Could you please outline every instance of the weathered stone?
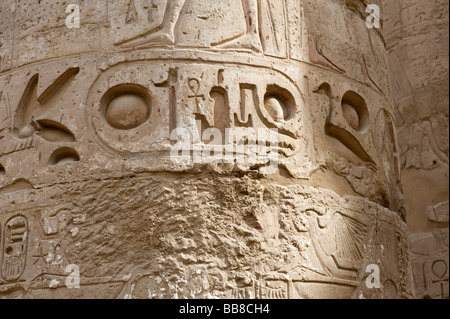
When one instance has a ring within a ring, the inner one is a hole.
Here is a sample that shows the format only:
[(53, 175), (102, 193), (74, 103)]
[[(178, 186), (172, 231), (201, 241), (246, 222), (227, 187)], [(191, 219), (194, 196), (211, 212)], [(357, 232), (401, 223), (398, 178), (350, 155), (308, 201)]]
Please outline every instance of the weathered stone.
[[(398, 129), (407, 222), (411, 239), (412, 256), (416, 288), (417, 298), (448, 298), (448, 269), (449, 265), (448, 248), (449, 182), (449, 66), (448, 61), (449, 43), (448, 39), (449, 9), (447, 1), (392, 1), (384, 0), (383, 4), (385, 13), (385, 26), (384, 33), (388, 51), (393, 87), (393, 92), (396, 108), (396, 125)], [(437, 238), (446, 232), (446, 243)], [(436, 246), (434, 241), (444, 243)]]
[[(366, 1), (308, 0), (235, 0), (215, 1), (155, 0), (79, 1), (81, 26), (67, 25), (67, 2), (48, 1), (5, 1), (0, 6), (0, 25), (10, 26), (1, 34), (0, 63), (0, 297), (13, 298), (410, 298), (415, 297), (401, 176), (403, 145), (397, 144), (395, 93), (391, 86), (389, 58), (382, 31), (366, 27)], [(380, 270), (380, 286), (369, 284), (374, 265)], [(431, 218), (444, 219), (440, 206), (433, 206)], [(442, 275), (441, 263), (430, 267), (433, 274)], [(230, 140), (227, 134), (236, 131), (245, 135)], [(428, 163), (434, 159), (425, 153), (420, 163)], [(429, 122), (440, 127), (445, 121), (436, 119)]]

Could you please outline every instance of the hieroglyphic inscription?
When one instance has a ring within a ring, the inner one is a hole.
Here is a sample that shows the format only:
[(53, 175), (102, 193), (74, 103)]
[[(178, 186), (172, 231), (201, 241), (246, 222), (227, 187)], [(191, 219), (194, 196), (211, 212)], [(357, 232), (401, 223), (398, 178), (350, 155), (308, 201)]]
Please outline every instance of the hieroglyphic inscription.
[(3, 259), (1, 271), (3, 279), (9, 282), (13, 282), (19, 280), (25, 270), (27, 256), (28, 240), (28, 220), (23, 216), (17, 216), (10, 219), (5, 225), (3, 233), (3, 244), (2, 251)]

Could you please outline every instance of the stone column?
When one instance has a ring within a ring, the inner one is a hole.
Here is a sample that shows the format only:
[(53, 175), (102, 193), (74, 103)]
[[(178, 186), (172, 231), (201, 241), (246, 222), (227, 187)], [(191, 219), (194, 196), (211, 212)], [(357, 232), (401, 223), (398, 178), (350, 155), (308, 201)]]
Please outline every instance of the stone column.
[(409, 298), (413, 296), (407, 232), (400, 179), (400, 164), (387, 56), (381, 30), (366, 26), (366, 1), (307, 0), (123, 0), (73, 1), (73, 5), (55, 0), (23, 1), (4, 0), (0, 4), (1, 37), (0, 54), (0, 296), (8, 298), (347, 298)]
[(398, 128), (404, 191), (405, 195), (408, 228), (410, 233), (412, 261), (417, 298), (449, 298), (449, 143), (449, 67), (448, 63), (449, 51), (448, 29), (449, 25), (449, 10), (447, 1), (417, 1), (385, 1), (383, 10), (385, 14), (385, 33), (392, 77), (394, 97), (396, 108), (396, 124)]

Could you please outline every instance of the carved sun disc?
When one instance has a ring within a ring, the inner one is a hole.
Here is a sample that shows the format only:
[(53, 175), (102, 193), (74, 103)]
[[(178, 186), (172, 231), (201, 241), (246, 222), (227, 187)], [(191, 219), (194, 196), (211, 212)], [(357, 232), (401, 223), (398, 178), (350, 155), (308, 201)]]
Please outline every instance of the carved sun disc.
[(281, 121), (285, 119), (285, 113), (284, 109), (285, 107), (283, 106), (281, 101), (274, 97), (268, 97), (265, 102), (265, 106), (270, 116), (276, 121)]
[(132, 129), (137, 127), (143, 124), (147, 120), (149, 113), (147, 102), (140, 96), (135, 94), (126, 94), (117, 97), (112, 100), (108, 105), (106, 109), (105, 116), (108, 123), (113, 127), (117, 129), (126, 130)]
[(358, 130), (360, 125), (360, 121), (359, 116), (355, 108), (352, 106), (346, 103), (342, 103), (342, 109), (344, 117), (348, 123), (354, 130)]

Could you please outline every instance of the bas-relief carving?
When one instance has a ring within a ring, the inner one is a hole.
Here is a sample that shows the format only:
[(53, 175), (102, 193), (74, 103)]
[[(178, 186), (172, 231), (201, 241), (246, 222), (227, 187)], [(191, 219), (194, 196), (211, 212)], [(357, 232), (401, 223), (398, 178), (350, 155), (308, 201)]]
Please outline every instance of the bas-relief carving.
[(26, 266), (28, 245), (28, 220), (23, 216), (18, 215), (13, 217), (6, 221), (3, 231), (2, 246), (2, 257), (1, 276), (4, 281), (9, 282), (15, 282), (19, 280), (23, 274)]
[[(159, 152), (170, 151), (171, 147), (170, 134), (177, 127), (192, 127), (192, 119), (201, 120), (203, 130), (213, 127), (218, 128), (224, 133), (225, 129), (237, 127), (277, 129), (280, 134), (277, 148), (282, 162), (293, 175), (305, 176), (309, 172), (299, 169), (295, 159), (305, 158), (309, 156), (306, 151), (312, 143), (305, 138), (308, 127), (309, 112), (306, 108), (302, 93), (289, 77), (277, 71), (268, 71), (269, 76), (266, 81), (261, 81), (263, 74), (261, 70), (250, 66), (244, 67), (233, 64), (221, 64), (216, 67), (195, 63), (186, 68), (185, 62), (173, 61), (171, 68), (160, 68), (161, 60), (121, 64), (106, 70), (94, 84), (88, 97), (86, 118), (92, 131), (92, 136), (97, 137), (100, 144), (120, 155), (128, 157), (146, 157)], [(124, 128), (115, 127), (108, 120), (109, 106), (105, 118), (102, 114), (107, 105), (112, 104), (117, 93), (139, 96), (143, 101), (147, 110), (136, 126)], [(137, 74), (144, 75), (137, 78)], [(159, 83), (161, 78), (166, 79)]]
[[(175, 19), (165, 19), (162, 23), (163, 27), (158, 27), (154, 30), (146, 31), (153, 35), (154, 33), (167, 34), (167, 29), (166, 31), (163, 25), (173, 23), (175, 20), (175, 24), (179, 17), (179, 13), (183, 6), (184, 1), (180, 1), (180, 3), (174, 2), (167, 3), (165, 7), (165, 12), (164, 16), (170, 16), (174, 15)], [(244, 1), (243, 6), (244, 11), (248, 13), (245, 16), (250, 20), (255, 21), (258, 19), (252, 19), (252, 15), (259, 16), (263, 10), (264, 5), (259, 3), (257, 6), (255, 1)], [(124, 20), (133, 20), (133, 17), (135, 17), (134, 11), (139, 12), (147, 12), (144, 10), (135, 10), (136, 5), (135, 1), (130, 1), (128, 5), (129, 9), (127, 13), (128, 19)], [(30, 122), (24, 129), (24, 134), (30, 134), (38, 129), (38, 122), (34, 121), (30, 121)], [(364, 154), (364, 150), (362, 148), (356, 147), (361, 155), (367, 159), (366, 154)], [(267, 10), (269, 11), (273, 10), (274, 5), (266, 4)], [(254, 32), (247, 31), (243, 36), (245, 38), (249, 35), (253, 34)], [(252, 23), (252, 27), (258, 27), (258, 23)], [(171, 119), (172, 122), (170, 128), (174, 128), (173, 119)], [(35, 77), (30, 82), (30, 86), (35, 81)], [(286, 143), (292, 149), (292, 143)], [(150, 42), (154, 41), (151, 39), (147, 39), (146, 41)], [(78, 158), (75, 156), (67, 156), (73, 158)], [(301, 7), (298, 11), (302, 12)], [(172, 114), (172, 118), (176, 116)], [(356, 145), (359, 143), (351, 143)], [(148, 9), (151, 11), (150, 8), (145, 7)], [(300, 19), (301, 15), (297, 17)], [(274, 30), (278, 29), (274, 27)], [(272, 16), (272, 14), (268, 14)]]
[[(12, 48), (13, 28), (3, 28), (0, 32), (0, 72), (5, 71), (10, 69), (12, 65), (11, 57)], [(0, 18), (2, 22), (11, 25), (15, 24), (14, 23), (11, 15), (6, 14), (8, 5), (5, 1), (0, 4)]]
[[(217, 126), (222, 130), (231, 127), (277, 128), (280, 133), (279, 150), (282, 164), (295, 177), (307, 177), (313, 168), (315, 156), (310, 154), (314, 139), (306, 139), (311, 116), (316, 116), (304, 99), (315, 94), (303, 93), (289, 75), (270, 70), (274, 77), (266, 82), (260, 80), (262, 71), (250, 66), (245, 68), (230, 64), (228, 68), (221, 64), (215, 69), (199, 64), (187, 71), (182, 62), (158, 71), (154, 66), (160, 62), (151, 60), (130, 62), (105, 69), (92, 86), (86, 102), (86, 119), (89, 124), (92, 138), (108, 151), (131, 157), (144, 157), (161, 152), (167, 152), (171, 150), (170, 130), (178, 126), (190, 127), (192, 119), (201, 120), (203, 129)], [(351, 170), (348, 180), (354, 180), (355, 190), (365, 196), (378, 190), (368, 187), (370, 178), (386, 180), (381, 188), (395, 187), (398, 183), (395, 137), (394, 131), (385, 125), (385, 117), (376, 114), (376, 104), (367, 106), (365, 100), (377, 99), (362, 88), (361, 95), (342, 87), (343, 97), (330, 97), (334, 92), (327, 92), (327, 84), (321, 86), (317, 92), (324, 92), (329, 99), (329, 109), (326, 122), (321, 124), (326, 128), (325, 132), (347, 148), (360, 159), (351, 162), (363, 173)], [(7, 143), (4, 149), (20, 150), (35, 146), (33, 141), (38, 137), (50, 142), (65, 143), (58, 148), (53, 148), (46, 163), (53, 165), (63, 161), (76, 162), (81, 159), (75, 143), (74, 133), (56, 120), (33, 119), (22, 130), (30, 126), (31, 135), (18, 144)], [(135, 96), (142, 102), (142, 118), (133, 119), (131, 127), (113, 123), (116, 110), (108, 109), (105, 116), (101, 114), (118, 91), (127, 98)], [(396, 210), (400, 209), (395, 199), (376, 199), (387, 202)], [(379, 172), (376, 166), (388, 168), (388, 164), (395, 174)], [(378, 159), (378, 152), (387, 159)], [(139, 78), (136, 74), (147, 74)], [(302, 82), (301, 87), (309, 87)], [(167, 102), (171, 107), (165, 108)], [(337, 169), (338, 174), (344, 174)], [(361, 182), (367, 184), (358, 186)]]
[(449, 281), (448, 260), (442, 259), (432, 261), (423, 263), (423, 270), (425, 286), (425, 289), (427, 293), (423, 298), (432, 298), (449, 299)]
[[(385, 52), (383, 35), (376, 29), (369, 30), (366, 26), (367, 13), (360, 8), (365, 8), (362, 1), (347, 1), (345, 7), (338, 3), (322, 0), (318, 1), (304, 1), (306, 26), (308, 26), (308, 32), (309, 61), (313, 63), (346, 75), (386, 95), (390, 95), (388, 67)], [(339, 37), (341, 41), (334, 41)]]
[(449, 221), (449, 201), (445, 201), (432, 206), (429, 206), (427, 212), (427, 216), (429, 220), (434, 222), (441, 223), (448, 223)]
[(416, 293), (416, 298), (433, 299), (449, 299), (449, 282), (448, 245), (449, 233), (448, 228), (445, 229), (438, 229), (425, 233), (415, 233), (410, 235), (411, 245), (411, 252), (412, 264)]
[[(245, 201), (256, 207), (255, 218), (261, 229), (255, 228), (240, 216), (236, 225), (225, 226), (230, 210), (226, 210), (212, 220), (200, 215), (196, 216), (205, 223), (201, 238), (190, 232), (180, 238), (175, 232), (167, 237), (159, 237), (173, 226), (165, 225), (167, 219), (180, 222), (187, 216), (179, 210), (180, 195), (159, 189), (164, 185), (168, 189), (178, 190), (191, 189), (192, 182), (172, 180), (169, 184), (156, 177), (145, 177), (133, 182), (105, 181), (100, 186), (90, 182), (74, 184), (69, 190), (58, 190), (52, 197), (61, 203), (46, 207), (44, 196), (35, 205), (35, 209), (22, 210), (28, 221), (34, 221), (26, 235), (28, 242), (27, 275), (20, 284), (24, 297), (49, 297), (47, 290), (53, 289), (65, 297), (75, 297), (82, 293), (65, 289), (65, 267), (72, 263), (79, 265), (81, 273), (81, 287), (86, 293), (95, 286), (111, 294), (106, 297), (139, 298), (171, 298), (175, 296), (191, 298), (221, 297), (232, 298), (333, 298), (339, 290), (341, 298), (371, 297), (373, 292), (364, 290), (364, 271), (368, 264), (379, 263), (379, 256), (383, 255), (382, 265), (394, 262), (392, 268), (382, 266), (383, 278), (397, 288), (398, 293), (391, 297), (411, 297), (401, 293), (410, 280), (403, 243), (399, 242), (399, 248), (388, 252), (387, 248), (392, 238), (403, 238), (404, 229), (395, 225), (397, 216), (384, 208), (359, 198), (341, 198), (334, 193), (306, 187), (271, 187), (263, 191), (258, 185), (255, 190), (248, 182), (259, 184), (256, 180), (244, 182), (249, 188)], [(201, 199), (211, 186), (212, 178), (194, 184), (198, 192), (188, 191), (187, 196), (198, 205), (188, 208), (193, 217), (200, 212), (212, 213), (220, 204), (219, 199), (205, 202)], [(152, 235), (148, 237), (130, 229), (141, 226), (130, 224), (123, 217), (134, 210), (138, 215), (150, 217), (145, 223)], [(261, 250), (274, 255), (264, 264), (249, 257), (254, 253), (261, 254)], [(208, 256), (209, 245), (220, 245), (224, 248), (216, 257)], [(126, 236), (128, 244), (113, 238), (127, 229), (135, 235)], [(113, 187), (124, 190), (119, 195), (101, 191), (92, 196), (94, 189), (107, 191)], [(62, 202), (76, 194), (81, 200), (77, 205)], [(162, 247), (172, 247), (174, 255), (162, 257)], [(117, 259), (115, 254), (122, 254), (122, 247), (134, 253)], [(7, 294), (13, 282), (5, 282), (0, 287)], [(231, 267), (219, 267), (222, 258), (231, 262)], [(233, 235), (231, 241), (221, 237), (222, 231)], [(117, 204), (132, 199), (133, 205), (125, 207)], [(275, 224), (263, 222), (274, 213)], [(163, 210), (158, 209), (158, 202), (168, 203)], [(142, 201), (156, 203), (150, 207), (142, 206)], [(269, 195), (264, 200), (259, 196), (260, 190)], [(126, 259), (140, 257), (133, 264)], [(403, 269), (399, 275), (395, 265)], [(188, 260), (190, 267), (181, 266)], [(98, 242), (100, 246), (93, 247), (92, 242)], [(237, 189), (242, 187), (235, 178)], [(24, 218), (19, 226), (25, 228)], [(383, 290), (377, 290), (377, 295), (381, 296)], [(144, 253), (141, 244), (148, 248)]]
[(393, 119), (390, 111), (391, 107), (388, 101), (361, 86), (350, 86), (346, 83), (339, 83), (333, 80), (329, 82), (321, 83), (320, 79), (314, 91), (313, 102), (321, 112), (314, 113), (318, 117), (325, 117), (324, 129), (319, 130), (330, 137), (329, 144), (336, 150), (335, 154), (328, 153), (328, 158), (322, 154), (317, 155), (323, 158), (327, 166), (337, 174), (346, 178), (356, 193), (369, 197), (374, 201), (386, 206), (395, 211), (401, 211), (403, 205), (402, 192), (400, 180), (400, 163), (396, 132)]
[[(384, 33), (389, 54), (389, 61), (393, 86), (393, 95), (396, 108), (395, 114), (401, 155), (400, 159), (405, 197), (408, 225), (410, 229), (411, 255), (416, 293), (416, 298), (448, 298), (448, 209), (449, 138), (448, 75), (448, 44), (444, 39), (448, 36), (448, 7), (446, 1), (411, 1), (407, 3), (391, 1), (382, 1), (384, 16)], [(420, 21), (422, 26), (419, 30), (412, 27)], [(409, 19), (402, 19), (403, 13), (407, 15)]]
[[(402, 175), (414, 183), (405, 184), (405, 192), (406, 206), (409, 211), (409, 220), (414, 229), (410, 234), (415, 288), (417, 298), (449, 299), (448, 270), (448, 218), (449, 214), (448, 193), (448, 167), (449, 163), (448, 140), (448, 114), (439, 113), (434, 110), (430, 110), (430, 116), (420, 122), (410, 123), (405, 123), (404, 118), (410, 119), (415, 115), (412, 111), (407, 116), (400, 114), (398, 124), (399, 138), (401, 142), (401, 157)], [(418, 105), (417, 110), (423, 110)]]
[[(67, 204), (62, 204), (51, 206), (44, 206), (49, 203), (36, 201), (37, 208), (25, 208), (22, 204), (21, 215), (14, 215), (9, 220), (4, 218), (5, 225), (2, 231), (2, 264), (0, 280), (0, 291), (6, 296), (15, 296), (20, 295), (27, 298), (54, 298), (54, 291), (58, 290), (64, 298), (81, 298), (88, 295), (98, 298), (113, 298), (118, 296), (126, 281), (122, 278), (81, 277), (81, 289), (67, 289), (66, 284), (67, 275), (66, 268), (71, 262), (70, 252), (67, 245), (67, 237), (72, 238), (77, 236), (86, 219), (85, 214), (81, 213), (77, 208)], [(103, 291), (95, 292), (99, 287)]]
[[(8, 95), (4, 99), (2, 105), (5, 105), (8, 120), (2, 129), (0, 143), (0, 155), (4, 156), (16, 153), (20, 153), (34, 148), (43, 142), (65, 144), (73, 144), (75, 140), (74, 134), (64, 125), (57, 120), (51, 119), (54, 114), (54, 110), (59, 106), (60, 100), (71, 81), (79, 72), (79, 68), (70, 68), (52, 82), (45, 88), (39, 85), (39, 74), (33, 75), (25, 87), (21, 97), (16, 108), (12, 108), (11, 102)], [(54, 154), (50, 156), (49, 162), (55, 163), (67, 157), (63, 156), (55, 161)], [(71, 149), (69, 146), (63, 149)]]
[[(377, 235), (381, 228), (390, 229), (390, 221), (386, 219), (375, 223), (370, 213), (361, 215), (360, 211), (374, 211), (375, 206), (370, 207), (369, 203), (363, 204), (359, 212), (353, 203), (352, 208), (337, 203), (337, 207), (320, 207), (320, 205), (310, 205), (307, 199), (299, 205), (297, 213), (305, 214), (312, 244), (318, 263), (311, 268), (315, 271), (310, 273), (309, 280), (327, 282), (348, 287), (349, 293), (362, 292), (355, 288), (359, 286), (358, 282), (363, 277), (365, 268), (372, 258), (376, 259), (379, 253), (384, 250), (384, 245), (396, 238), (396, 234), (389, 231)], [(403, 253), (397, 254), (390, 252), (383, 255), (382, 262), (384, 275), (383, 279), (384, 283), (391, 282), (395, 283), (396, 291), (391, 297), (395, 298), (402, 297), (410, 298), (412, 294), (407, 285), (401, 283), (411, 281), (408, 266), (408, 256)], [(371, 292), (363, 289), (363, 295), (370, 296)], [(398, 276), (397, 272), (399, 268), (403, 271), (403, 275)], [(395, 263), (400, 268), (390, 267), (391, 263)], [(388, 287), (384, 285), (385, 293), (387, 294)], [(314, 263), (314, 257), (307, 260)], [(401, 242), (399, 248), (406, 244)], [(404, 229), (401, 236), (405, 236)], [(311, 257), (315, 254), (307, 253)]]
[(411, 168), (430, 170), (436, 168), (439, 164), (448, 167), (449, 163), (448, 140), (448, 117), (442, 116), (438, 116), (431, 119), (405, 127), (399, 128), (399, 134), (401, 139), (406, 141), (402, 146), (401, 155), (402, 153), (402, 167), (406, 169)]
[[(81, 297), (100, 287), (107, 297), (167, 298), (175, 296), (193, 298), (209, 297), (283, 298), (383, 296), (383, 290), (372, 293), (363, 289), (364, 268), (392, 241), (397, 243), (398, 255), (389, 250), (386, 259), (400, 265), (401, 272), (387, 267), (386, 287), (390, 285), (393, 297), (410, 297), (408, 266), (404, 240), (396, 239), (401, 225), (391, 212), (364, 199), (342, 199), (337, 195), (300, 189), (272, 188), (268, 193), (283, 194), (282, 199), (265, 202), (262, 192), (248, 199), (255, 202), (256, 222), (262, 225), (262, 232), (244, 223), (245, 229), (237, 231), (242, 243), (232, 241), (214, 225), (204, 229), (206, 242), (213, 237), (226, 247), (219, 257), (191, 255), (200, 245), (197, 239), (188, 240), (190, 234), (179, 235), (185, 242), (144, 235), (132, 224), (124, 226), (125, 203), (132, 199), (137, 202), (126, 208), (138, 220), (137, 212), (149, 216), (151, 229), (159, 223), (162, 233), (178, 232), (160, 221), (179, 223), (182, 217), (168, 213), (186, 210), (203, 218), (195, 206), (181, 207), (182, 202), (194, 203), (206, 211), (210, 211), (190, 182), (182, 185), (166, 185), (157, 180), (123, 185), (113, 179), (129, 174), (180, 171), (166, 158), (173, 145), (169, 132), (178, 127), (192, 128), (192, 119), (202, 123), (202, 130), (214, 127), (222, 131), (230, 127), (278, 128), (280, 135), (278, 147), (281, 168), (290, 173), (289, 178), (309, 179), (323, 161), (338, 175), (345, 176), (357, 193), (396, 212), (401, 208), (396, 139), (388, 105), (369, 68), (363, 68), (361, 79), (350, 79), (351, 73), (323, 47), (323, 39), (305, 28), (303, 2), (242, 0), (207, 4), (182, 0), (149, 2), (128, 0), (125, 5), (115, 2), (110, 9), (114, 49), (123, 53), (104, 54), (94, 62), (82, 57), (62, 65), (57, 62), (29, 67), (27, 76), (3, 78), (6, 93), (21, 82), (20, 95), (0, 94), (0, 106), (9, 112), (1, 132), (0, 197), (6, 215), (11, 206), (23, 207), (30, 229), (27, 269), (21, 286), (25, 296), (52, 297), (51, 288), (68, 297)], [(64, 267), (71, 263), (80, 264), (82, 275), (80, 292), (66, 289)], [(368, 249), (379, 214), (389, 216), (382, 224), (387, 234), (377, 247)], [(253, 242), (266, 247), (266, 253), (282, 258), (259, 263), (261, 269), (252, 268), (258, 258)], [(123, 248), (138, 253), (146, 247), (150, 254), (122, 264)], [(16, 177), (19, 157), (23, 162), (33, 160), (40, 169), (26, 170)], [(135, 234), (126, 238), (138, 243), (121, 248), (114, 239), (118, 233)], [(237, 13), (235, 28), (224, 27), (225, 22), (209, 32), (219, 16), (225, 21)], [(180, 257), (162, 258), (161, 251), (165, 247), (175, 251)], [(55, 188), (55, 174), (60, 182), (66, 182), (70, 191)], [(212, 260), (212, 266), (204, 271), (186, 264), (201, 265)], [(100, 184), (80, 184), (76, 181), (92, 179), (95, 174)], [(29, 181), (26, 187), (14, 188), (19, 177)], [(316, 108), (324, 101), (319, 96), (325, 97), (325, 117)], [(279, 233), (282, 243), (273, 244), (269, 237)], [(51, 198), (54, 204), (35, 206), (44, 198)], [(99, 244), (101, 259), (94, 259), (93, 249)], [(326, 152), (316, 145), (330, 140)], [(238, 172), (249, 173), (252, 167), (239, 166)], [(297, 69), (298, 61), (305, 61), (305, 71)], [(203, 198), (217, 186), (208, 184)], [(222, 212), (225, 208), (211, 200), (213, 207)], [(11, 285), (4, 284), (0, 289), (9, 294)], [(317, 200), (325, 195), (333, 206)], [(247, 211), (241, 204), (235, 204), (237, 212)], [(175, 272), (165, 274), (160, 270), (165, 267)], [(280, 226), (266, 226), (279, 219)], [(195, 52), (185, 51), (188, 47), (200, 49)], [(380, 192), (394, 197), (379, 198)], [(346, 168), (337, 169), (339, 159)], [(54, 66), (60, 70), (56, 73), (49, 72)], [(112, 185), (103, 188), (103, 179)], [(280, 209), (283, 205), (292, 206), (290, 210)], [(239, 5), (224, 8), (228, 2)], [(148, 260), (156, 260), (155, 265), (148, 265)], [(248, 192), (242, 189), (237, 198)], [(250, 189), (256, 181), (246, 183)], [(122, 191), (107, 192), (116, 187)]]
[[(247, 50), (259, 53), (263, 52), (269, 56), (286, 57), (287, 52), (286, 27), (286, 18), (287, 10), (285, 1), (278, 2), (271, 0), (244, 0), (226, 1), (222, 4), (206, 5), (202, 2), (202, 8), (196, 1), (188, 2), (180, 0), (153, 2), (149, 5), (146, 1), (132, 0), (128, 5), (125, 13), (122, 6), (118, 3), (111, 9), (119, 13), (112, 18), (113, 30), (124, 28), (130, 32), (114, 32), (115, 44), (123, 48), (129, 48), (148, 45), (173, 45), (180, 41), (184, 46), (183, 39), (176, 39), (185, 34), (190, 37), (198, 28), (197, 38), (189, 39), (189, 46), (195, 46), (202, 47), (206, 45), (216, 49)], [(209, 24), (207, 23), (210, 18), (218, 21), (224, 33), (229, 34), (211, 41), (213, 35), (206, 30)], [(197, 16), (193, 16), (194, 22), (190, 21), (190, 26), (194, 31), (185, 29), (184, 19), (191, 17), (188, 13), (193, 7), (204, 11)], [(229, 23), (233, 16), (226, 13), (235, 13), (235, 15), (243, 18), (240, 24)], [(224, 11), (219, 17), (215, 17), (217, 9)], [(235, 11), (234, 7), (242, 8), (242, 12)], [(201, 37), (202, 32), (208, 33), (206, 37)], [(236, 27), (237, 31), (229, 27)], [(129, 34), (125, 38), (123, 34)], [(223, 28), (226, 24), (228, 28)], [(130, 33), (135, 35), (130, 37)]]

